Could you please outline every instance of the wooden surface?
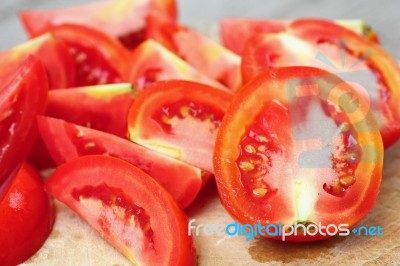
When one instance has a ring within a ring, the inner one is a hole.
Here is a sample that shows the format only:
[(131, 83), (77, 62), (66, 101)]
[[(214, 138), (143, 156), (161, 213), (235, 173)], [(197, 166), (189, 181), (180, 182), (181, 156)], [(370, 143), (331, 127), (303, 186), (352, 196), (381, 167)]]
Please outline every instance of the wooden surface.
[[(247, 242), (244, 237), (225, 237), (200, 235), (195, 237), (199, 265), (211, 265), (215, 266), (226, 265), (333, 265), (400, 265), (400, 212), (399, 208), (400, 194), (400, 142), (385, 153), (384, 175), (379, 196), (374, 208), (359, 225), (383, 227), (383, 236), (361, 236), (335, 237), (324, 241), (312, 243), (289, 243), (266, 239), (255, 239)], [(57, 206), (58, 212), (55, 227), (50, 237), (43, 248), (23, 266), (45, 266), (50, 265), (79, 266), (105, 266), (130, 265), (128, 261), (104, 241), (87, 225), (66, 207), (58, 202)], [(196, 219), (196, 223), (227, 224), (233, 221), (225, 211), (219, 201), (215, 185), (211, 182), (202, 192), (198, 199), (187, 211), (190, 218)]]

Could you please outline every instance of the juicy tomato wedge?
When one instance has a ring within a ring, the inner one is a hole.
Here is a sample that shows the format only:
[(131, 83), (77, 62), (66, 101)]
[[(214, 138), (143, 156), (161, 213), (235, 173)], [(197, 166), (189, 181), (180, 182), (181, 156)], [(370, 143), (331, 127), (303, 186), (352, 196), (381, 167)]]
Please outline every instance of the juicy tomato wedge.
[(41, 62), (33, 56), (30, 56), (17, 68), (16, 72), (4, 77), (0, 86), (0, 185), (14, 173), (23, 162), (34, 142), (37, 134), (37, 130), (35, 120), (36, 115), (43, 114), (47, 98), (48, 82), (45, 70)]
[(20, 12), (20, 18), (26, 30), (31, 37), (36, 36), (48, 31), (51, 27), (69, 23), (78, 24), (91, 27), (103, 32), (115, 38), (119, 38), (127, 47), (132, 48), (145, 39), (145, 19), (148, 13), (156, 11), (161, 15), (166, 16), (172, 19), (176, 19), (177, 13), (176, 8), (176, 4), (174, 0), (146, 0), (142, 1), (132, 0), (110, 0), (106, 1), (96, 2), (71, 7), (51, 10), (38, 10), (24, 11)]
[(236, 90), (240, 88), (242, 84), (240, 66), (241, 58), (215, 41), (187, 27), (177, 24), (175, 21), (165, 17), (161, 17), (159, 14), (153, 13), (147, 17), (147, 36), (162, 44), (201, 72), (213, 79), (218, 81), (232, 90)]
[(386, 148), (393, 144), (400, 136), (400, 106), (396, 103), (400, 102), (400, 72), (396, 61), (378, 45), (363, 38), (351, 31), (332, 22), (321, 20), (298, 20), (289, 25), (287, 31), (277, 34), (256, 36), (249, 40), (243, 54), (242, 66), (243, 78), (247, 81), (269, 67), (277, 67), (303, 65), (319, 67), (340, 75), (350, 82), (357, 83), (356, 89), (368, 99), (372, 109), (379, 119), (383, 141)]
[(38, 116), (38, 123), (39, 131), (51, 155), (59, 165), (70, 161), (81, 156), (98, 154), (113, 156), (125, 160), (139, 168), (151, 176), (169, 192), (176, 201), (180, 207), (185, 208), (196, 198), (207, 176), (201, 169), (191, 166), (180, 161), (160, 154), (127, 140), (99, 131), (69, 123), (63, 120)]
[(73, 84), (75, 77), (75, 62), (69, 53), (66, 45), (60, 40), (55, 39), (51, 34), (45, 34), (25, 43), (2, 52), (0, 52), (0, 60), (2, 63), (1, 76), (10, 71), (14, 71), (29, 54), (33, 54), (41, 60), (46, 69), (49, 80), (49, 89), (67, 88)]
[(0, 264), (4, 266), (10, 266), (17, 265), (25, 261), (39, 250), (51, 232), (54, 220), (54, 210), (53, 205), (43, 188), (43, 181), (35, 169), (26, 164), (24, 164), (13, 179), (10, 184), (7, 184), (7, 188), (0, 188), (5, 190), (4, 196), (0, 195), (0, 212), (1, 216), (0, 223)]
[[(241, 54), (247, 41), (253, 36), (262, 33), (276, 33), (285, 31), (287, 26), (292, 22), (289, 20), (276, 20), (262, 19), (240, 18), (225, 18), (220, 21), (220, 26), (221, 38), (224, 46), (238, 54)], [(376, 32), (367, 24), (362, 20), (335, 20), (334, 22), (356, 32), (357, 34), (361, 35), (374, 42), (379, 42)]]
[(203, 84), (187, 81), (170, 80), (157, 82), (147, 89), (139, 93), (129, 112), (128, 119), (128, 129), (131, 140), (156, 151), (186, 162), (190, 164), (213, 173), (212, 162), (212, 152), (214, 148), (215, 140), (218, 129), (223, 116), (232, 98), (231, 94)]
[(141, 44), (133, 51), (130, 61), (133, 63), (131, 67), (129, 81), (139, 90), (143, 90), (153, 83), (157, 81), (172, 79), (178, 79), (195, 81), (219, 88), (229, 91), (225, 86), (201, 73), (164, 47), (160, 44), (150, 39)]
[[(371, 209), (378, 195), (381, 178), (383, 161), (383, 148), (377, 122), (369, 108), (368, 103), (348, 84), (333, 74), (319, 69), (307, 67), (287, 67), (266, 71), (244, 86), (235, 96), (221, 124), (217, 139), (214, 156), (215, 177), (221, 200), (228, 212), (241, 223), (255, 224), (259, 222), (264, 226), (271, 224), (310, 224), (326, 226), (330, 224), (347, 224), (351, 227), (365, 216)], [(321, 229), (326, 235), (319, 232), (314, 236), (301, 234), (288, 236), (285, 240), (294, 241), (311, 241), (330, 237)]]
[(75, 62), (76, 66), (75, 81), (73, 86), (78, 87), (82, 86), (97, 85), (113, 83), (120, 83), (126, 81), (129, 68), (129, 63), (127, 59), (130, 53), (116, 40), (106, 34), (95, 29), (80, 25), (70, 24), (64, 24), (59, 26), (55, 26), (49, 29), (52, 35), (65, 42), (71, 55)]
[(50, 178), (46, 184), (47, 191), (57, 199), (65, 203), (100, 234), (104, 238), (131, 261), (136, 265), (179, 265), (186, 266), (195, 265), (196, 257), (192, 237), (187, 234), (187, 219), (184, 213), (175, 202), (169, 193), (152, 178), (136, 167), (120, 159), (101, 155), (91, 155), (82, 157), (60, 166)]

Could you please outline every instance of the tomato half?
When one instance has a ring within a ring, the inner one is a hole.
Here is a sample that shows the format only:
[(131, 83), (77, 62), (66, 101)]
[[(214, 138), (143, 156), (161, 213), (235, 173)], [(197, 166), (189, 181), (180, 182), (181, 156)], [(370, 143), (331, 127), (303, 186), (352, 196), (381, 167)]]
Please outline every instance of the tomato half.
[(218, 81), (232, 90), (236, 90), (240, 88), (242, 84), (240, 66), (241, 58), (215, 41), (187, 27), (177, 24), (175, 21), (155, 13), (147, 17), (147, 36), (162, 44), (201, 72), (213, 79)]
[(26, 30), (31, 37), (36, 36), (48, 31), (51, 27), (70, 23), (83, 25), (91, 27), (106, 33), (115, 38), (119, 38), (127, 47), (132, 48), (145, 39), (144, 29), (145, 27), (145, 17), (151, 11), (156, 11), (161, 15), (170, 17), (172, 19), (176, 19), (177, 14), (175, 0), (146, 0), (142, 1), (132, 0), (109, 0), (107, 1), (95, 2), (72, 7), (50, 10), (38, 10), (24, 11), (20, 12), (20, 18)]
[(154, 82), (162, 80), (174, 79), (178, 79), (195, 81), (219, 88), (229, 91), (225, 86), (201, 73), (174, 54), (158, 43), (150, 39), (149, 39), (137, 47), (133, 52), (130, 60), (132, 63), (129, 80), (137, 89), (142, 90), (146, 88)]
[(125, 160), (139, 168), (151, 176), (165, 188), (173, 197), (182, 208), (187, 207), (196, 197), (207, 178), (207, 174), (201, 170), (153, 151), (124, 139), (99, 131), (80, 126), (57, 119), (38, 116), (38, 123), (39, 131), (52, 157), (59, 165), (70, 161), (78, 157), (96, 154), (113, 156)]
[(344, 77), (346, 81), (358, 84), (355, 88), (369, 100), (371, 107), (379, 119), (381, 126), (381, 134), (386, 148), (393, 144), (400, 136), (400, 106), (396, 103), (400, 102), (400, 71), (395, 60), (378, 45), (359, 36), (351, 31), (332, 22), (321, 20), (298, 20), (291, 23), (286, 32), (270, 35), (261, 35), (251, 38), (246, 46), (243, 54), (242, 69), (244, 79), (249, 80), (268, 67), (276, 67), (302, 65), (323, 68)]
[(18, 172), (16, 176), (7, 187), (4, 197), (0, 196), (0, 264), (4, 266), (13, 266), (22, 263), (38, 251), (50, 234), (54, 220), (54, 209), (51, 201), (43, 189), (43, 181), (35, 169), (25, 163)]
[(99, 234), (136, 265), (179, 265), (186, 266), (195, 265), (196, 259), (192, 237), (187, 234), (187, 219), (184, 213), (178, 206), (167, 191), (163, 188), (152, 178), (134, 166), (122, 160), (108, 156), (96, 155), (91, 155), (76, 159), (59, 167), (46, 183), (46, 188), (48, 192), (67, 205), (96, 230)]
[(1, 76), (6, 75), (6, 73), (14, 71), (29, 54), (34, 54), (37, 58), (41, 60), (46, 69), (49, 79), (49, 89), (53, 89), (66, 88), (72, 85), (75, 79), (75, 62), (69, 53), (66, 45), (60, 40), (55, 39), (51, 34), (45, 34), (27, 42), (0, 53), (0, 60), (2, 63)]
[[(227, 48), (238, 54), (242, 54), (244, 48), (247, 41), (252, 37), (261, 33), (273, 33), (284, 32), (286, 28), (291, 22), (291, 20), (258, 19), (242, 18), (225, 18), (220, 21), (220, 31), (222, 42)], [(362, 20), (335, 20), (334, 22), (345, 27), (370, 40), (375, 42), (379, 42), (377, 34), (371, 27)]]
[[(243, 87), (235, 96), (223, 120), (218, 134), (214, 157), (215, 176), (221, 200), (226, 209), (235, 219), (244, 224), (255, 224), (259, 222), (264, 226), (271, 224), (319, 224), (323, 226), (345, 224), (352, 226), (363, 218), (371, 209), (378, 195), (382, 172), (383, 158), (383, 148), (377, 122), (369, 108), (368, 102), (345, 82), (333, 74), (319, 69), (307, 67), (287, 67), (267, 70)], [(311, 241), (326, 238), (330, 236), (318, 233), (314, 236), (298, 234), (286, 238), (290, 241)]]
[(154, 83), (146, 90), (139, 93), (129, 112), (128, 119), (128, 127), (130, 139), (142, 145), (172, 157), (186, 162), (202, 169), (213, 172), (212, 163), (212, 152), (214, 148), (215, 140), (218, 129), (223, 116), (232, 98), (232, 94), (199, 83), (187, 81), (169, 80)]
[(15, 73), (10, 73), (10, 75), (2, 78), (2, 82), (0, 86), (0, 186), (21, 165), (27, 155), (35, 140), (37, 134), (37, 130), (35, 120), (36, 115), (43, 114), (47, 96), (48, 82), (45, 70), (41, 62), (33, 56), (29, 56), (18, 68)]

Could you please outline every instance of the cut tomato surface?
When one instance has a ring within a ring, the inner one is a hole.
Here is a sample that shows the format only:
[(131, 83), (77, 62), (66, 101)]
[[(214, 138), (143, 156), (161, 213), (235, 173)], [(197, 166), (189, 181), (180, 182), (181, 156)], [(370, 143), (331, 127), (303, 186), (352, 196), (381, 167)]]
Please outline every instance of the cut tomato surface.
[[(365, 216), (372, 208), (378, 195), (382, 172), (383, 156), (383, 148), (377, 122), (370, 109), (367, 101), (345, 82), (333, 74), (319, 69), (306, 67), (287, 67), (265, 71), (242, 88), (235, 96), (222, 122), (218, 135), (214, 155), (214, 164), (215, 176), (221, 200), (228, 212), (241, 223), (255, 224), (259, 222), (264, 226), (281, 223), (291, 225), (296, 224), (333, 225), (346, 224), (351, 227)], [(319, 232), (313, 235), (291, 235), (285, 240), (294, 241), (311, 241), (329, 237), (324, 230), (325, 236)]]
[(48, 31), (51, 27), (69, 23), (78, 24), (91, 27), (104, 32), (115, 38), (119, 38), (127, 47), (132, 48), (145, 39), (144, 29), (146, 25), (145, 20), (146, 16), (152, 11), (175, 20), (177, 15), (175, 0), (146, 0), (142, 1), (134, 0), (109, 0), (107, 1), (95, 2), (71, 7), (49, 10), (32, 10), (20, 12), (20, 18), (25, 28), (31, 37), (36, 36)]
[(128, 129), (131, 140), (149, 148), (186, 162), (202, 169), (212, 172), (212, 154), (214, 147), (216, 134), (223, 116), (233, 95), (209, 86), (194, 82), (186, 81), (169, 80), (165, 81), (156, 82), (146, 90), (139, 93), (134, 103), (131, 107), (128, 117)]
[(211, 78), (218, 81), (232, 90), (236, 90), (240, 88), (242, 84), (240, 66), (241, 58), (237, 55), (213, 40), (189, 28), (179, 24), (175, 21), (166, 17), (162, 17), (158, 14), (154, 13), (147, 17), (147, 37), (153, 39), (160, 43), (186, 61), (197, 69)]
[(36, 115), (43, 114), (47, 97), (48, 81), (45, 70), (41, 62), (33, 56), (28, 56), (16, 70), (16, 71), (2, 78), (2, 82), (0, 86), (0, 186), (7, 179), (11, 177), (19, 167), (25, 159), (37, 136), (37, 129), (35, 119)]
[(202, 83), (229, 91), (229, 89), (220, 83), (204, 75), (160, 44), (150, 39), (143, 43), (133, 51), (130, 60), (132, 63), (129, 80), (138, 90), (143, 90), (153, 83), (157, 81), (172, 79), (176, 79), (196, 81)]
[(196, 264), (196, 257), (192, 236), (188, 236), (187, 227), (187, 219), (184, 213), (175, 202), (169, 193), (152, 178), (138, 168), (125, 161), (108, 156), (96, 155), (82, 157), (60, 166), (50, 178), (46, 184), (46, 190), (57, 199), (65, 203), (90, 225), (104, 238), (136, 265), (177, 265), (188, 266)]
[(0, 195), (0, 250), (0, 264), (4, 266), (12, 266), (17, 265), (25, 261), (39, 250), (51, 232), (54, 220), (54, 211), (53, 204), (43, 188), (43, 181), (35, 169), (28, 165), (24, 164), (13, 179), (7, 184), (7, 188), (0, 188), (5, 190), (4, 195)]
[(99, 154), (113, 156), (125, 160), (141, 169), (152, 177), (168, 191), (182, 208), (187, 207), (197, 196), (201, 188), (203, 183), (207, 181), (208, 174), (200, 169), (163, 155), (127, 140), (115, 136), (110, 134), (69, 123), (63, 120), (45, 117), (38, 117), (38, 123), (39, 131), (52, 157), (59, 165), (70, 161), (81, 156)]
[(386, 148), (395, 143), (400, 136), (400, 106), (396, 103), (400, 102), (400, 72), (396, 61), (378, 45), (361, 37), (353, 32), (330, 21), (318, 20), (298, 20), (291, 24), (285, 33), (257, 35), (248, 41), (243, 54), (242, 69), (244, 80), (249, 80), (264, 70), (265, 68), (302, 65), (319, 67), (342, 76), (345, 80), (352, 83), (359, 92), (367, 98), (372, 109), (379, 119), (383, 141)]
[(0, 52), (0, 59), (2, 67), (0, 76), (6, 75), (7, 72), (12, 72), (27, 58), (29, 54), (34, 54), (37, 58), (41, 60), (46, 69), (49, 79), (49, 89), (67, 88), (73, 84), (75, 77), (75, 62), (69, 53), (66, 45), (60, 40), (55, 39), (51, 34), (45, 34), (27, 42), (7, 50)]
[(51, 34), (57, 38), (65, 42), (71, 55), (75, 61), (76, 69), (74, 86), (78, 87), (82, 86), (97, 85), (113, 83), (120, 83), (127, 80), (129, 68), (129, 63), (127, 59), (130, 53), (116, 40), (104, 33), (93, 28), (74, 24), (63, 24), (47, 29)]

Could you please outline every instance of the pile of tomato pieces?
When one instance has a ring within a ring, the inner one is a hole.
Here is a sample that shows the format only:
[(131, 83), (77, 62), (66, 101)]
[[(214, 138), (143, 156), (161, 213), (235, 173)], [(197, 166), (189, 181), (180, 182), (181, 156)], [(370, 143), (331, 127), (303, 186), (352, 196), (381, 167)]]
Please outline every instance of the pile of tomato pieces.
[[(362, 23), (311, 19), (283, 20), (224, 19), (221, 24), (222, 45), (196, 31), (178, 23), (174, 0), (110, 0), (65, 9), (21, 12), (20, 17), (31, 39), (23, 44), (0, 53), (0, 226), (0, 246), (5, 244), (0, 255), (0, 265), (14, 265), (25, 261), (41, 247), (51, 231), (55, 215), (53, 204), (47, 193), (68, 206), (133, 263), (141, 265), (196, 265), (196, 254), (192, 237), (188, 233), (185, 209), (193, 202), (210, 178), (215, 178), (221, 202), (232, 217), (243, 224), (345, 224), (352, 227), (371, 210), (378, 194), (383, 164), (383, 150), (396, 142), (400, 136), (400, 73), (395, 61), (379, 44), (376, 33)], [(319, 234), (290, 236), (288, 241), (314, 241), (330, 236)], [(55, 172), (43, 183), (37, 171), (55, 167)]]

